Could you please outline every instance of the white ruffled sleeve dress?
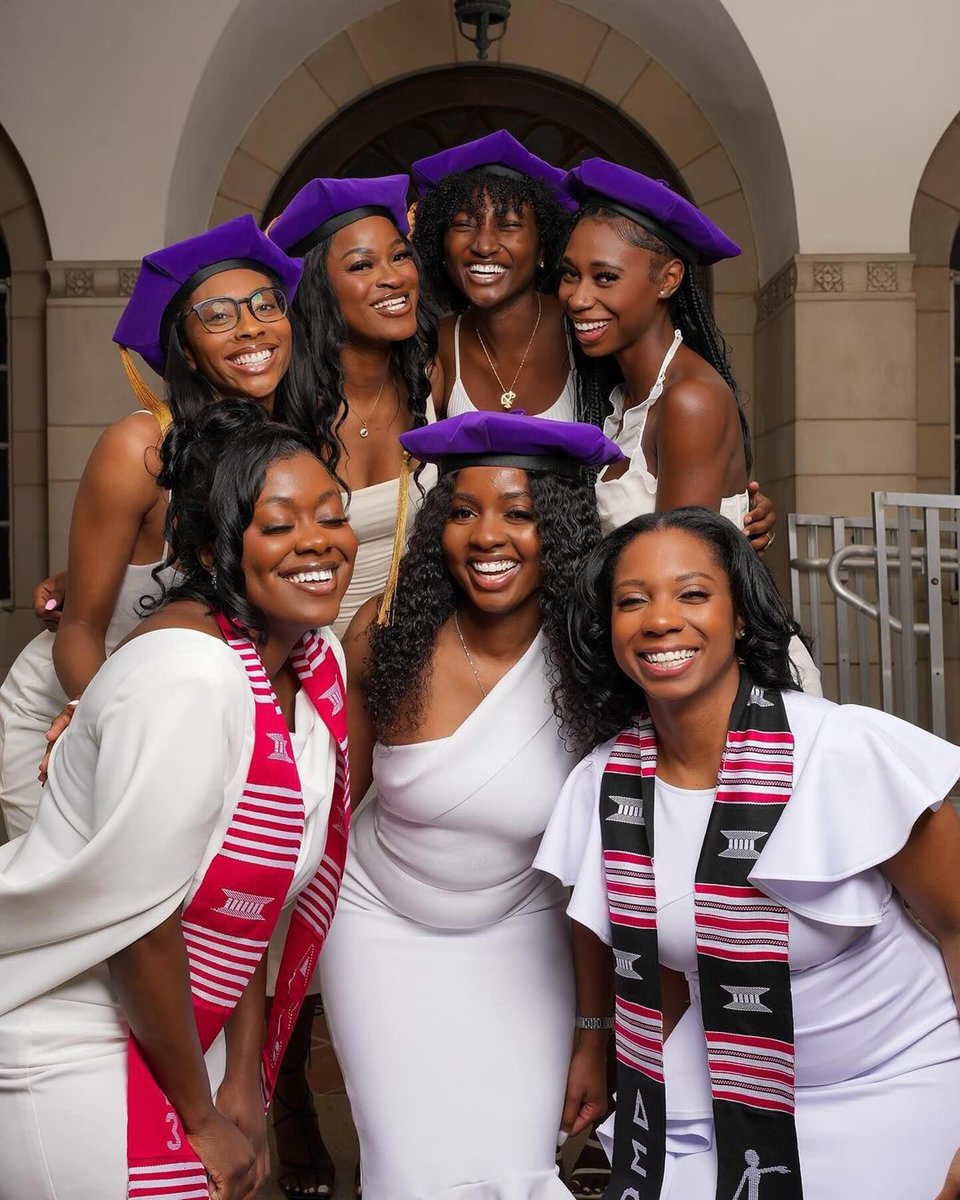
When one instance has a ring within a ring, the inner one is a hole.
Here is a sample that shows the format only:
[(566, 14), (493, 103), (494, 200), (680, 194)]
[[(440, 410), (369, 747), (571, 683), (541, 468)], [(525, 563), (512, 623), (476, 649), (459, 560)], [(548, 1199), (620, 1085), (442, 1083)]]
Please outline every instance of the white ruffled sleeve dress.
[[(820, 1200), (931, 1200), (939, 1191), (952, 1156), (960, 1144), (960, 1019), (939, 947), (909, 916), (879, 866), (902, 848), (923, 811), (937, 808), (960, 774), (960, 749), (883, 712), (788, 692), (783, 696), (795, 744), (795, 785), (791, 799), (750, 874), (751, 882), (789, 908), (791, 977), (796, 1047), (796, 1120), (805, 1194)], [(660, 955), (665, 966), (685, 973), (693, 1002), (664, 1046), (668, 1121), (666, 1172), (660, 1200), (714, 1200), (716, 1176), (710, 1085), (699, 1009), (693, 897), (695, 871), (715, 792), (681, 790), (657, 780), (655, 867)], [(597, 749), (572, 772), (544, 838), (535, 864), (574, 888), (567, 913), (611, 943), (602, 861), (598, 790), (611, 742)], [(612, 1138), (612, 1118), (603, 1127)]]

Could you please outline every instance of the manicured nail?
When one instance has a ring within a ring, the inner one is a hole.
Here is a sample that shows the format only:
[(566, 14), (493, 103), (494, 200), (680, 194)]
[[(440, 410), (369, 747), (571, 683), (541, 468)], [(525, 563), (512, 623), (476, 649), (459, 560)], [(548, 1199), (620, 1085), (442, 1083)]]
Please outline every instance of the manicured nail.
[(568, 1134), (564, 1131), (559, 1131), (557, 1138), (557, 1144), (558, 1148), (563, 1146), (568, 1138)]
[(56, 598), (51, 597), (44, 605), (44, 611), (48, 612), (53, 610), (58, 607), (58, 602)]

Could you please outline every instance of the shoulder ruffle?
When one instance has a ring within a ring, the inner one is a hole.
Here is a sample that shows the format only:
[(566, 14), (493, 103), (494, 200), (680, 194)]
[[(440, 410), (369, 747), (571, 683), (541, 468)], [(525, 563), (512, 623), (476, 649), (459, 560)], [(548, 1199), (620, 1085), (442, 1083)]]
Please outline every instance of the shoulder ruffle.
[(936, 810), (960, 775), (960, 748), (891, 715), (856, 705), (839, 705), (790, 692), (784, 697), (797, 746), (794, 789), (791, 799), (749, 877), (754, 884), (802, 916), (830, 924), (867, 927), (879, 922), (891, 889), (883, 873), (874, 869), (897, 853), (907, 841), (916, 822), (926, 809)]

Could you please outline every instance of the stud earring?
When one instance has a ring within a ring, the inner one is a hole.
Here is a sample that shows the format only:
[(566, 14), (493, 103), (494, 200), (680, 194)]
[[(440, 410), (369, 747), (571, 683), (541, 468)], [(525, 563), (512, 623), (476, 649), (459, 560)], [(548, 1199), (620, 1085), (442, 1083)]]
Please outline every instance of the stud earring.
[(743, 628), (737, 630), (735, 635), (737, 639), (741, 639), (745, 637), (746, 630)]

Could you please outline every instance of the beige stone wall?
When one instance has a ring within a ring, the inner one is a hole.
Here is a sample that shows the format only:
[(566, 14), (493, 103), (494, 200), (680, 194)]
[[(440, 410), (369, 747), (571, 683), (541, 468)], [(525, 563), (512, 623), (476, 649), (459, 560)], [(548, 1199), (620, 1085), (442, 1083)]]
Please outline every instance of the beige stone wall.
[(45, 575), (47, 562), (46, 514), (46, 383), (44, 306), (47, 292), (45, 264), (49, 253), (43, 219), (30, 179), (10, 142), (0, 129), (0, 228), (11, 259), (12, 340), (11, 345), (11, 462), (13, 474), (12, 532), (13, 536), (13, 608), (0, 610), (0, 675), (5, 672), (22, 645), (39, 630), (32, 611), (33, 584)]
[(952, 444), (951, 383), (953, 371), (953, 334), (950, 324), (950, 252), (960, 224), (960, 116), (944, 132), (923, 174), (914, 205), (911, 224), (911, 248), (916, 256), (917, 330), (918, 483), (925, 491), (950, 492)]

